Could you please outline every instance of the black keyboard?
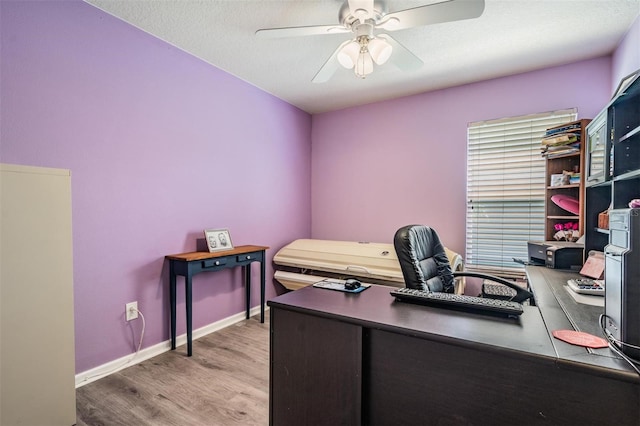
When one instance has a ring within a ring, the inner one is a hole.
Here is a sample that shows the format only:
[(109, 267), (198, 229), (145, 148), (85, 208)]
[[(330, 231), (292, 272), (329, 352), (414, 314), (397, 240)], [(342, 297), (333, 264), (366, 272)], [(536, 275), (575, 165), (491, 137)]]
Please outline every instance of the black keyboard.
[(406, 288), (397, 288), (389, 293), (399, 301), (419, 304), (458, 308), (462, 310), (480, 311), (517, 316), (523, 314), (523, 306), (519, 303), (505, 300), (484, 298), (450, 293), (432, 292)]

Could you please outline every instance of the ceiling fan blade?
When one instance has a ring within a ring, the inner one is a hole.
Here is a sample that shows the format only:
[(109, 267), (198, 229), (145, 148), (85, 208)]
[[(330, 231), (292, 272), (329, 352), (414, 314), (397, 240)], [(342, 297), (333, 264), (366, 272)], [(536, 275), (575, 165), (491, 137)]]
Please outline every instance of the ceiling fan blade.
[(315, 75), (312, 80), (313, 83), (323, 83), (329, 80), (340, 66), (340, 65), (337, 59), (338, 52), (346, 45), (353, 40), (347, 40), (338, 46), (338, 47)]
[(348, 0), (349, 8), (351, 15), (361, 20), (362, 23), (364, 20), (369, 19), (374, 17), (374, 0)]
[(391, 13), (385, 15), (382, 21), (377, 27), (388, 31), (392, 31), (414, 27), (453, 21), (476, 18), (482, 15), (485, 5), (485, 0), (447, 0), (440, 3), (432, 4)]
[(392, 37), (386, 34), (380, 34), (376, 36), (385, 39), (392, 47), (392, 51), (391, 62), (401, 70), (404, 71), (413, 71), (419, 69), (424, 64), (422, 60)]
[(350, 30), (340, 25), (321, 25), (319, 26), (312, 26), (290, 27), (278, 28), (260, 29), (255, 32), (256, 36), (263, 38), (272, 38), (291, 37), (315, 35), (336, 34), (350, 32)]

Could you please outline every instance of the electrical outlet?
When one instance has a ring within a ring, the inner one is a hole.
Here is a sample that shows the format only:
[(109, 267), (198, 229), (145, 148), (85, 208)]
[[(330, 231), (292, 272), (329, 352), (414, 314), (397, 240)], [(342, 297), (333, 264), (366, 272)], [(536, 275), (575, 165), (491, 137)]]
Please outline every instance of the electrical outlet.
[(138, 318), (137, 304), (137, 300), (126, 304), (125, 307), (126, 321), (130, 321)]

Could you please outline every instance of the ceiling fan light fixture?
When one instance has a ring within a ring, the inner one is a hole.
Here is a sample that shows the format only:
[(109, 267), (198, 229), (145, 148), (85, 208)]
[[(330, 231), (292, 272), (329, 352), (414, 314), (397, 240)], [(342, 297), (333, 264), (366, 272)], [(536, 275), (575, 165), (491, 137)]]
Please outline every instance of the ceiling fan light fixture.
[(359, 55), (355, 64), (355, 70), (354, 68), (355, 75), (363, 79), (369, 74), (373, 72), (373, 61), (371, 56), (368, 51), (364, 50), (366, 51), (361, 51)]
[(407, 29), (416, 27), (477, 18), (483, 14), (485, 7), (485, 0), (431, 0), (428, 4), (388, 13), (387, 4), (390, 0), (343, 0), (338, 15), (339, 24), (260, 29), (255, 32), (257, 36), (269, 38), (344, 33), (351, 33), (356, 37), (340, 43), (311, 80), (315, 83), (323, 83), (329, 80), (340, 66), (349, 69), (354, 69), (356, 76), (363, 78), (373, 72), (373, 62), (380, 66), (391, 59), (401, 71), (415, 71), (425, 64), (420, 58), (385, 32)]
[(373, 60), (379, 65), (385, 64), (390, 57), (392, 53), (392, 46), (386, 40), (379, 38), (375, 38), (370, 40), (368, 44), (368, 50), (370, 53)]
[(352, 69), (355, 65), (358, 59), (360, 52), (361, 48), (359, 43), (355, 39), (342, 48), (338, 54), (337, 59), (342, 66), (348, 69)]

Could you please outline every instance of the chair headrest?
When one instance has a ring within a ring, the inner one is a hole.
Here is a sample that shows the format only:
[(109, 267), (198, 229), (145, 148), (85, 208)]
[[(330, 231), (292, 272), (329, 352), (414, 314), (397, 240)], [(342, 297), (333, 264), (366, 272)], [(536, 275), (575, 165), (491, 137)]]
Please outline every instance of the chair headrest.
[(424, 290), (452, 292), (454, 288), (452, 270), (443, 246), (435, 230), (425, 225), (407, 225), (397, 230), (394, 237), (394, 245), (400, 264), (406, 287)]

